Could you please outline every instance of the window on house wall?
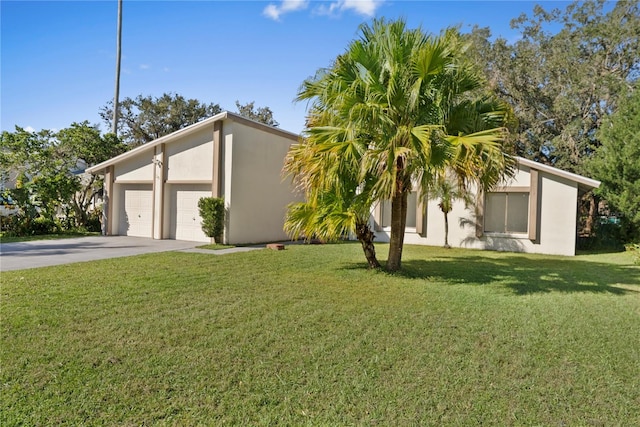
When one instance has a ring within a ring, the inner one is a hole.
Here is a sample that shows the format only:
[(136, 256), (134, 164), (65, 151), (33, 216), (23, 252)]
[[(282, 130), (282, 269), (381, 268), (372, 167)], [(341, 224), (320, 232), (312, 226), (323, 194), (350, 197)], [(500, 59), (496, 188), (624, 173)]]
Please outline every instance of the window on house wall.
[(417, 199), (417, 192), (412, 192), (408, 195), (407, 204), (407, 209), (406, 228), (416, 228), (416, 217), (417, 205), (416, 207)]
[(501, 192), (497, 193), (487, 193), (485, 200), (485, 213), (484, 217), (485, 221), (485, 232), (508, 233), (528, 233), (529, 196), (528, 192)]
[[(417, 192), (412, 192), (408, 194), (407, 203), (407, 209), (406, 228), (416, 228), (417, 197)], [(381, 202), (381, 223), (382, 227), (391, 227), (391, 201), (385, 201), (387, 200)]]

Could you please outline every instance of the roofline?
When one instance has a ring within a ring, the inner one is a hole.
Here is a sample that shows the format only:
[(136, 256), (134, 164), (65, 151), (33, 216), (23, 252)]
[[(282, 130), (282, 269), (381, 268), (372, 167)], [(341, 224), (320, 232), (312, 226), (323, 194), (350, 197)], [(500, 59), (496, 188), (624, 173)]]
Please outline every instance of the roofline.
[[(290, 139), (298, 141), (300, 137), (298, 134), (273, 127), (247, 118), (235, 113), (224, 111), (209, 118), (142, 145), (108, 160), (86, 169), (86, 173), (96, 174), (110, 166), (136, 155), (141, 152), (151, 149), (160, 144), (171, 142), (181, 137), (198, 131), (220, 120), (230, 120), (236, 122)], [(589, 189), (598, 188), (602, 182), (590, 178), (536, 162), (516, 155), (516, 159), (519, 164), (576, 182), (584, 188)]]
[(520, 157), (516, 157), (518, 164), (522, 165), (557, 176), (574, 181), (581, 185), (588, 190), (600, 187), (601, 182), (587, 177), (566, 171), (550, 166), (546, 165), (527, 159)]
[(131, 150), (86, 169), (86, 172), (93, 174), (99, 173), (110, 166), (134, 156), (140, 153), (153, 148), (160, 144), (169, 143), (181, 137), (191, 134), (209, 126), (218, 121), (224, 120), (228, 120), (271, 133), (290, 139), (297, 141), (299, 140), (299, 135), (294, 133), (261, 123), (227, 111), (224, 111), (211, 117), (149, 142), (135, 148)]

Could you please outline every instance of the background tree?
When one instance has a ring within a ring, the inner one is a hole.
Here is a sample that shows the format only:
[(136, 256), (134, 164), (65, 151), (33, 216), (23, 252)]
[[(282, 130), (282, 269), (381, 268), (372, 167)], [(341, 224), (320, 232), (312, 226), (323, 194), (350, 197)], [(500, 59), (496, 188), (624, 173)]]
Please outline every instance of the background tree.
[[(222, 108), (217, 104), (206, 104), (194, 99), (187, 99), (178, 94), (166, 93), (159, 97), (145, 96), (140, 95), (133, 99), (128, 97), (123, 99), (120, 103), (119, 125), (120, 139), (130, 147), (134, 147), (154, 140), (222, 112)], [(113, 112), (113, 104), (111, 101), (100, 109), (100, 116), (111, 129)]]
[(16, 224), (28, 232), (34, 220), (40, 217), (48, 223), (53, 224), (55, 220), (56, 214), (79, 188), (78, 183), (65, 168), (67, 164), (66, 160), (57, 149), (57, 141), (54, 133), (48, 130), (43, 130), (39, 132), (30, 132), (17, 126), (15, 132), (3, 132), (0, 145), (2, 168), (6, 170), (13, 170), (16, 174), (16, 187), (9, 190), (9, 195), (16, 203), (19, 208), (19, 214), (18, 221), (24, 224)]
[(532, 16), (522, 15), (512, 21), (512, 27), (519, 30), (521, 38), (513, 44), (502, 38), (490, 42), (490, 31), (486, 28), (475, 28), (470, 36), (474, 47), (473, 52), (476, 63), (483, 67), (494, 92), (513, 107), (518, 126), (514, 135), (517, 154), (530, 159), (577, 173), (587, 173), (584, 164), (600, 145), (597, 132), (604, 118), (616, 109), (620, 93), (631, 86), (640, 75), (640, 11), (637, 0), (616, 2), (606, 14), (607, 1), (593, 1), (577, 1), (568, 5), (564, 11), (557, 10), (549, 11), (538, 5), (534, 9)]
[[(494, 175), (483, 172), (483, 164), (504, 165), (506, 161), (501, 145), (505, 128), (489, 126), (497, 121), (504, 123), (506, 110), (482, 110), (492, 102), (473, 102), (482, 86), (482, 79), (465, 60), (465, 47), (457, 30), (449, 29), (440, 36), (427, 36), (420, 29), (408, 30), (404, 21), (374, 20), (373, 25), (362, 25), (360, 39), (353, 41), (329, 69), (320, 70), (316, 76), (305, 81), (297, 99), (312, 102), (304, 143), (314, 155), (292, 156), (293, 164), (288, 164), (285, 169), (295, 171), (298, 179), (309, 184), (306, 189), (317, 203), (333, 199), (327, 195), (343, 198), (365, 193), (363, 198), (368, 201), (391, 200), (391, 230), (387, 270), (394, 271), (400, 269), (407, 212), (407, 199), (416, 182), (422, 194), (426, 194), (435, 173), (448, 166), (469, 180), (484, 178), (488, 183)], [(357, 192), (340, 190), (340, 177), (346, 175), (354, 179)], [(297, 146), (293, 150), (304, 152), (304, 148)], [(471, 113), (463, 114), (470, 107), (475, 108)], [(327, 226), (319, 222), (318, 227)]]
[(594, 176), (602, 182), (601, 187), (596, 191), (607, 200), (610, 211), (621, 213), (622, 237), (628, 241), (640, 242), (640, 92), (636, 84), (636, 88), (620, 98), (620, 104), (618, 110), (609, 117), (605, 118), (598, 135), (602, 145), (593, 159), (588, 165)]
[[(586, 164), (602, 144), (597, 133), (605, 118), (617, 109), (620, 95), (640, 77), (640, 12), (637, 0), (615, 2), (612, 7), (610, 1), (574, 1), (563, 10), (548, 11), (537, 5), (531, 16), (523, 15), (512, 21), (512, 27), (520, 30), (520, 39), (513, 44), (502, 38), (491, 41), (489, 28), (475, 28), (469, 36), (473, 43), (472, 56), (477, 64), (484, 69), (495, 94), (513, 107), (517, 126), (510, 139), (519, 156), (581, 174), (589, 174)], [(580, 205), (580, 214), (583, 233), (591, 233), (597, 210), (597, 199), (591, 191), (585, 195)]]
[(15, 132), (3, 132), (1, 137), (0, 152), (0, 165), (2, 169), (14, 171), (17, 175), (16, 188), (9, 190), (9, 195), (21, 209), (17, 226), (28, 232), (33, 221), (42, 218), (49, 224), (54, 224), (59, 214), (67, 218), (69, 227), (86, 226), (92, 197), (102, 188), (102, 183), (93, 176), (82, 174), (86, 166), (100, 162), (124, 151), (124, 146), (113, 135), (101, 136), (97, 128), (86, 122), (73, 124), (69, 127), (56, 133), (48, 130), (33, 133), (17, 126)]
[(273, 118), (273, 113), (269, 107), (261, 107), (255, 108), (254, 101), (247, 103), (243, 105), (238, 101), (235, 102), (239, 114), (245, 117), (255, 121), (269, 125), (269, 126), (278, 127), (279, 123)]
[(101, 135), (97, 127), (90, 125), (88, 121), (80, 123), (74, 123), (68, 128), (63, 129), (56, 134), (57, 144), (57, 150), (67, 161), (66, 168), (70, 170), (78, 184), (78, 189), (72, 195), (68, 202), (74, 214), (74, 221), (76, 226), (85, 227), (88, 223), (90, 208), (95, 196), (101, 192), (103, 187), (103, 179), (96, 175), (83, 173), (85, 168), (100, 163), (126, 151), (126, 146), (116, 138), (114, 134)]

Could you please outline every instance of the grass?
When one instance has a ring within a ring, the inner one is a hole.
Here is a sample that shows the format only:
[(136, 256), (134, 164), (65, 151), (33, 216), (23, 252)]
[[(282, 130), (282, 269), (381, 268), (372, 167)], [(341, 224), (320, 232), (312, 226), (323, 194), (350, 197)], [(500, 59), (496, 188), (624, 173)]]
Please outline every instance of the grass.
[(0, 233), (0, 243), (9, 243), (30, 241), (41, 240), (54, 240), (71, 238), (87, 236), (98, 236), (102, 234), (99, 232), (87, 232), (74, 231), (70, 232), (66, 232), (42, 235), (22, 236), (10, 236), (5, 233)]
[(587, 255), (571, 258), (406, 246), (402, 273), (394, 274), (366, 270), (358, 244), (291, 246), (284, 251), (265, 250), (219, 256), (175, 252), (2, 273), (1, 330), (0, 425), (375, 425), (580, 425), (640, 425), (640, 270), (626, 253)]
[(216, 250), (233, 248), (235, 247), (234, 245), (216, 244), (208, 244), (206, 245), (198, 246), (197, 248), (201, 249)]

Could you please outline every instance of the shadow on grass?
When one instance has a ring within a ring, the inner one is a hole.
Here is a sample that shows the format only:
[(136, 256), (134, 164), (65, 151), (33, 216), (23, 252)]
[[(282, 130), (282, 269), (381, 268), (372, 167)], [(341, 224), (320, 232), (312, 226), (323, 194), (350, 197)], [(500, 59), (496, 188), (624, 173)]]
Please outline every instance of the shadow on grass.
[[(567, 258), (550, 259), (542, 258), (531, 258), (515, 255), (505, 255), (498, 258), (478, 256), (447, 256), (439, 255), (429, 259), (411, 259), (403, 260), (402, 268), (399, 272), (393, 273), (393, 276), (441, 282), (447, 282), (452, 285), (462, 284), (475, 285), (500, 285), (512, 290), (516, 295), (523, 295), (552, 292), (584, 292), (620, 295), (640, 292), (640, 271), (638, 267), (581, 261)], [(348, 269), (364, 268), (367, 266), (353, 264), (344, 266)], [(630, 285), (639, 286), (638, 290), (628, 289)]]

